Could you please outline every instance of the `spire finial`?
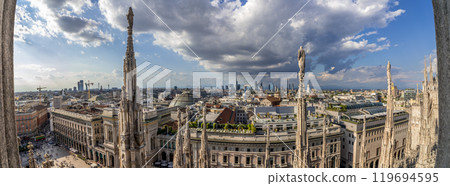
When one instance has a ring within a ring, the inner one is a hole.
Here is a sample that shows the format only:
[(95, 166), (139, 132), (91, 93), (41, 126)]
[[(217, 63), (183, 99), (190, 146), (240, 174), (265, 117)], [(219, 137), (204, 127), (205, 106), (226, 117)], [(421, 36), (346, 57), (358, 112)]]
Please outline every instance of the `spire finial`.
[(432, 84), (433, 80), (433, 67), (432, 56), (430, 55), (429, 59), (430, 57), (430, 68), (429, 77), (430, 79), (429, 80)]
[(133, 25), (133, 19), (134, 15), (132, 10), (132, 6), (131, 8), (130, 6), (129, 11), (127, 15), (127, 18), (129, 26), (128, 29), (132, 29)]
[(427, 83), (428, 79), (427, 75), (428, 77), (427, 68), (427, 58), (425, 55), (424, 66), (424, 77), (425, 85)]
[(391, 94), (392, 89), (392, 85), (391, 72), (391, 64), (389, 60), (388, 62), (387, 69), (387, 73), (388, 89), (388, 94)]

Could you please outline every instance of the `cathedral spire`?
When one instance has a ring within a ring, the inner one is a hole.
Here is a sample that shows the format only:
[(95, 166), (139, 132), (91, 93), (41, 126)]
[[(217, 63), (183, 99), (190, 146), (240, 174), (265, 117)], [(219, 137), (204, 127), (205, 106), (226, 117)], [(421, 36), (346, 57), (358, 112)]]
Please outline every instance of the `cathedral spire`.
[(424, 66), (424, 85), (423, 89), (424, 89), (423, 91), (424, 93), (427, 87), (428, 78), (427, 67), (427, 58), (425, 55)]
[(420, 99), (419, 94), (419, 85), (417, 82), (416, 87), (416, 100), (418, 104), (419, 102), (418, 101), (420, 100), (419, 97)]
[(297, 124), (296, 143), (296, 147), (294, 159), (294, 168), (304, 168), (307, 166), (305, 162), (306, 158), (305, 155), (306, 155), (305, 151), (307, 140), (307, 127), (306, 104), (306, 100), (304, 96), (304, 84), (305, 68), (305, 64), (306, 54), (302, 46), (298, 51), (298, 56), (299, 74), (298, 72), (299, 80), (299, 85), (297, 101)]
[(136, 76), (136, 61), (133, 46), (133, 38), (132, 34), (133, 20), (134, 15), (131, 6), (128, 15), (126, 16), (128, 21), (128, 35), (126, 55), (125, 56), (123, 69), (124, 73), (124, 85), (122, 88), (122, 95), (120, 103), (119, 116), (119, 135), (120, 141), (119, 145), (120, 163), (120, 167), (125, 168), (135, 168), (142, 167), (145, 163), (145, 158), (144, 149), (145, 145), (144, 141), (143, 124), (142, 125), (143, 119), (142, 107), (138, 100), (138, 90)]
[[(124, 69), (124, 74), (125, 74), (132, 71), (136, 68), (136, 64), (135, 57), (133, 42), (133, 20), (134, 16), (131, 6), (127, 15), (128, 26), (127, 29), (128, 30), (127, 47), (125, 56)], [(125, 75), (124, 78), (126, 78)]]
[(266, 134), (267, 134), (266, 136), (266, 140), (265, 157), (265, 168), (271, 168), (270, 159), (270, 132), (271, 128), (270, 125), (266, 124), (267, 131)]
[(430, 84), (433, 84), (433, 64), (431, 54), (430, 57), (430, 65), (429, 80)]
[(363, 121), (363, 129), (360, 148), (360, 153), (359, 168), (365, 168), (367, 156), (366, 158), (366, 146), (365, 148), (366, 142), (366, 138), (365, 140), (366, 134), (366, 116), (364, 116)]
[(203, 108), (203, 124), (201, 138), (200, 158), (199, 162), (200, 164), (200, 168), (210, 168), (210, 155), (208, 145), (208, 141), (206, 128), (207, 123), (206, 122), (206, 113), (207, 115), (206, 109), (206, 105), (204, 105)]
[(189, 113), (190, 111), (189, 106), (186, 106), (186, 115), (185, 130), (183, 145), (184, 159), (185, 160), (184, 165), (185, 168), (191, 168), (192, 164), (192, 160), (191, 156), (192, 154), (190, 144), (190, 132), (189, 123), (190, 117)]
[(176, 135), (176, 145), (174, 157), (174, 162), (173, 167), (176, 168), (181, 168), (183, 164), (182, 158), (183, 154), (183, 149), (181, 131), (182, 127), (181, 122), (182, 124), (181, 117), (181, 112), (180, 108), (177, 108), (177, 120), (178, 131)]
[(392, 86), (391, 69), (391, 65), (388, 61), (387, 70), (388, 87), (387, 100), (386, 117), (384, 133), (381, 149), (380, 163), (380, 167), (383, 168), (391, 168), (393, 167), (394, 135), (394, 131), (393, 110), (393, 103)]
[(327, 130), (328, 121), (326, 117), (327, 117), (326, 115), (323, 119), (322, 134), (322, 147), (321, 151), (322, 151), (321, 157), (321, 161), (320, 168), (326, 168), (326, 164), (327, 160), (326, 158), (327, 144), (326, 136)]

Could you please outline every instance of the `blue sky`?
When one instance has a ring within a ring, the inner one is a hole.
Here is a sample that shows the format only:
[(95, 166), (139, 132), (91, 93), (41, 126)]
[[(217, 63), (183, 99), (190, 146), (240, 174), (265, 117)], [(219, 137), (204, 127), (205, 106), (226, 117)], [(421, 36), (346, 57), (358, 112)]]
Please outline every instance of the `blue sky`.
[[(423, 79), (423, 64), (424, 56), (430, 56), (436, 63), (434, 23), (431, 1), (385, 0), (374, 1), (364, 0), (313, 0), (289, 22), (287, 21), (308, 1), (304, 0), (267, 1), (259, 0), (240, 1), (224, 0), (194, 0), (190, 1), (174, 0), (133, 0), (129, 1), (111, 0), (18, 0), (15, 33), (15, 91), (27, 91), (34, 90), (40, 85), (54, 90), (76, 86), (76, 82), (81, 79), (105, 86), (118, 87), (122, 86), (122, 68), (126, 45), (126, 14), (129, 6), (133, 6), (135, 17), (134, 27), (135, 31), (134, 45), (138, 64), (147, 61), (171, 70), (172, 74), (160, 82), (162, 87), (169, 78), (172, 86), (189, 87), (192, 83), (192, 72), (204, 71), (243, 72), (297, 72), (296, 51), (300, 45), (305, 46), (307, 53), (307, 68), (312, 71), (323, 88), (386, 88), (386, 76), (385, 67), (389, 59), (392, 63), (394, 83), (401, 88), (413, 87)], [(255, 57), (251, 58), (280, 28), (283, 28)], [(267, 84), (272, 80), (266, 78)], [(152, 12), (160, 16), (160, 20)]]

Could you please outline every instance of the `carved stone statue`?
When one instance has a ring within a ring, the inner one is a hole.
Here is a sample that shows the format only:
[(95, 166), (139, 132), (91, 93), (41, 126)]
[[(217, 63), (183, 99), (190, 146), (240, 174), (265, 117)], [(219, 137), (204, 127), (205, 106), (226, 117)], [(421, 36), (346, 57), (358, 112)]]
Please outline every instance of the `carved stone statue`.
[(42, 168), (50, 168), (54, 166), (54, 161), (49, 159), (51, 158), (50, 157), (48, 153), (47, 152), (44, 156), (46, 160), (46, 162), (45, 160), (42, 164)]
[(304, 51), (302, 46), (300, 46), (300, 49), (298, 51), (298, 64), (300, 69), (299, 74), (301, 79), (303, 79), (303, 78), (305, 74), (305, 61), (306, 55), (305, 51)]
[(29, 164), (29, 168), (38, 168), (36, 161), (34, 157), (34, 153), (33, 149), (34, 147), (32, 143), (33, 142), (29, 142), (27, 146), (28, 150), (29, 150), (28, 152), (29, 158), (28, 160)]
[(133, 26), (133, 19), (134, 15), (131, 6), (129, 9), (129, 13), (127, 15), (127, 19), (129, 24), (129, 28), (130, 30)]

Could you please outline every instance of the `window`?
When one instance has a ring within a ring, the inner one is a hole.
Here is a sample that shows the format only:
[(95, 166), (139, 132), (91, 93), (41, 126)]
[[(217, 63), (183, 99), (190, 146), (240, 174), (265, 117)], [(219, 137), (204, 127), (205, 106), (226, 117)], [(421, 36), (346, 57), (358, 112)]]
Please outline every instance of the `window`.
[(247, 148), (247, 152), (250, 152), (250, 150), (251, 149)]
[(281, 151), (285, 151), (285, 149), (286, 148), (282, 147)]
[[(285, 156), (281, 156), (281, 163), (284, 164), (286, 163), (285, 159), (287, 158)], [(313, 150), (313, 152), (314, 152), (314, 151)]]
[(262, 163), (262, 158), (260, 157), (258, 157), (258, 165), (261, 165)]
[(215, 162), (216, 160), (216, 156), (214, 155), (212, 155), (212, 162)]
[(238, 149), (236, 146), (235, 151), (239, 151), (239, 147)]
[(239, 162), (239, 157), (237, 156), (235, 156), (235, 164), (238, 164)]
[(259, 148), (259, 152), (263, 152), (261, 148)]
[(227, 163), (228, 161), (228, 157), (229, 156), (225, 155), (223, 157), (223, 163)]
[(381, 151), (381, 147), (379, 147), (378, 149), (377, 147), (376, 154), (378, 156), (379, 156)]
[(249, 165), (250, 163), (250, 157), (246, 157), (246, 164)]

